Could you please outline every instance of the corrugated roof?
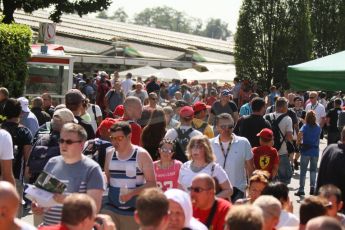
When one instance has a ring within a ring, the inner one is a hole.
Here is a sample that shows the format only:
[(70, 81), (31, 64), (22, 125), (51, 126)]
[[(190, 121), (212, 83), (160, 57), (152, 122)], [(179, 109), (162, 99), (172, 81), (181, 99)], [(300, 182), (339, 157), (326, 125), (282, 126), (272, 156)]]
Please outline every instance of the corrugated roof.
[[(57, 27), (57, 33), (69, 35), (76, 37), (91, 39), (107, 42), (111, 42), (114, 38), (122, 40), (154, 45), (181, 50), (185, 50), (190, 47), (194, 47), (205, 50), (220, 52), (226, 54), (232, 54), (233, 46), (232, 42), (219, 40), (193, 35), (175, 32), (159, 29), (142, 26), (126, 23), (117, 22), (109, 20), (94, 18), (90, 18), (86, 16), (82, 18), (76, 15), (62, 15), (62, 23), (59, 23)], [(37, 29), (39, 25), (39, 22), (52, 22), (48, 19), (49, 15), (46, 11), (40, 10), (34, 12), (32, 15), (24, 13), (23, 11), (16, 11), (15, 15), (14, 15), (16, 22), (29, 25), (29, 26)]]

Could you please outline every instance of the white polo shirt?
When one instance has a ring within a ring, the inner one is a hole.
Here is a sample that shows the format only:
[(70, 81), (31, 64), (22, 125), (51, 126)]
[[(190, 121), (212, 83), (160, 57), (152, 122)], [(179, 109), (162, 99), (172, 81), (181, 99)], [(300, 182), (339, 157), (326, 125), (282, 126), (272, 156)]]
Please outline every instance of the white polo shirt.
[[(249, 141), (243, 137), (237, 136), (233, 133), (233, 138), (231, 144), (230, 150), (227, 156), (224, 169), (226, 172), (232, 185), (237, 188), (243, 192), (245, 192), (247, 185), (245, 162), (252, 159), (253, 155)], [(216, 162), (223, 167), (224, 163), (225, 157), (222, 151), (219, 141), (219, 135), (210, 140), (212, 149), (216, 157)], [(225, 152), (228, 145), (223, 145)]]
[(325, 107), (320, 103), (318, 102), (314, 105), (310, 104), (312, 103), (307, 104), (305, 111), (308, 112), (311, 110), (313, 110), (315, 112), (316, 116), (316, 123), (319, 124), (320, 124), (321, 120), (321, 118), (326, 117)]

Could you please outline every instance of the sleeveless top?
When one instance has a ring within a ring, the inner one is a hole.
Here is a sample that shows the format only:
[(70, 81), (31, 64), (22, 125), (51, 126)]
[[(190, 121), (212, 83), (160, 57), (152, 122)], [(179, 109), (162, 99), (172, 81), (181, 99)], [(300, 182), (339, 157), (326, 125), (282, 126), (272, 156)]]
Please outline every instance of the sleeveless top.
[(159, 163), (159, 161), (155, 161), (153, 164), (156, 177), (156, 182), (158, 187), (165, 191), (172, 188), (178, 188), (178, 182), (179, 172), (182, 164), (180, 161), (173, 159), (173, 164), (168, 168), (164, 169), (160, 168)]
[(135, 208), (136, 196), (131, 198), (130, 200), (123, 204), (119, 202), (119, 196), (121, 187), (122, 188), (134, 189), (143, 185), (145, 182), (144, 174), (138, 165), (138, 159), (137, 161), (138, 152), (144, 151), (141, 147), (133, 145), (135, 146), (131, 155), (128, 159), (124, 160), (120, 160), (117, 155), (117, 151), (114, 151), (109, 164), (109, 170), (110, 176), (109, 187), (108, 200), (112, 211), (121, 215), (133, 215)]

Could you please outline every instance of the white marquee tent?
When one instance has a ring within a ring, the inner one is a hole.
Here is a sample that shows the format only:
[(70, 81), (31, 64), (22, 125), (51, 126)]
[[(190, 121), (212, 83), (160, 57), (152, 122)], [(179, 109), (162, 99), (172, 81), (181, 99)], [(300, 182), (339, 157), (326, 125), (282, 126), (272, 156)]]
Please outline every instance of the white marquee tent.
[(145, 66), (137, 68), (136, 68), (120, 72), (119, 73), (120, 77), (122, 77), (126, 76), (127, 73), (132, 73), (133, 77), (142, 77), (154, 75), (159, 70), (150, 66)]

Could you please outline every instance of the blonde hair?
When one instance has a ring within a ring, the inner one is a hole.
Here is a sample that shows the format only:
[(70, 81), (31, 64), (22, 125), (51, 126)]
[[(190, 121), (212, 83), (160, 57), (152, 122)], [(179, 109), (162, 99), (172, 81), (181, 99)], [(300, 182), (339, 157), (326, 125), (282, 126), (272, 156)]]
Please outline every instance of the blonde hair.
[(192, 158), (191, 149), (197, 144), (199, 144), (203, 146), (205, 151), (205, 161), (208, 163), (214, 162), (215, 160), (215, 156), (212, 150), (210, 142), (207, 136), (203, 135), (199, 135), (191, 138), (187, 146), (186, 151), (189, 159), (192, 160)]

